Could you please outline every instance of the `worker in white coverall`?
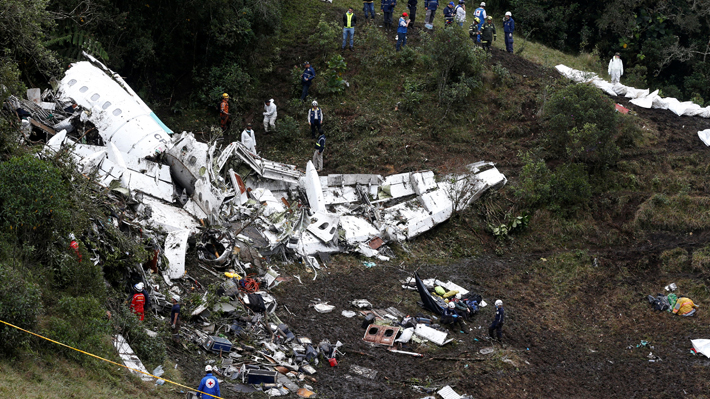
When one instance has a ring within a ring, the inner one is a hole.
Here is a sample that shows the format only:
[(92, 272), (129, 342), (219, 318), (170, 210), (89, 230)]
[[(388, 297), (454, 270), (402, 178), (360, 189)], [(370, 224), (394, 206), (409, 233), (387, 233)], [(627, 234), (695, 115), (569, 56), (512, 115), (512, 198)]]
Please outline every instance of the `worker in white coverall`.
[(264, 124), (265, 132), (269, 133), (269, 125), (273, 131), (275, 128), (275, 122), (277, 115), (277, 109), (273, 99), (269, 99), (271, 100), (266, 101), (264, 107), (265, 112), (263, 113), (264, 117)]
[(256, 154), (256, 143), (255, 134), (251, 123), (249, 123), (246, 128), (242, 131), (241, 136), (241, 143), (252, 153)]
[(620, 78), (623, 73), (623, 63), (620, 58), (620, 54), (616, 53), (609, 63), (608, 70), (608, 74), (610, 75), (612, 84), (616, 84), (620, 82)]

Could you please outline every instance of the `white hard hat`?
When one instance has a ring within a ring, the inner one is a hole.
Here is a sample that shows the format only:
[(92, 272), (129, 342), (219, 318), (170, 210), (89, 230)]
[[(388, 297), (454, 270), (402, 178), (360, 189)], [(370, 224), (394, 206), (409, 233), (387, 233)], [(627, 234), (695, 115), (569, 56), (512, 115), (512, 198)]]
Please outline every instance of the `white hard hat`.
[(495, 301), (495, 305), (496, 307), (504, 305), (503, 304), (502, 299), (501, 301), (500, 299)]
[(455, 296), (456, 299), (460, 300), (462, 296), (460, 293), (457, 293)]
[(505, 13), (505, 16), (512, 16), (512, 13), (508, 11), (508, 12)]
[(144, 284), (141, 282), (140, 282), (138, 283), (133, 287), (137, 290), (135, 291), (142, 291), (144, 287)]
[(207, 372), (211, 372), (213, 369), (211, 365), (207, 365), (205, 368), (206, 373)]
[(317, 100), (316, 102), (315, 99), (312, 103), (312, 106), (318, 106)]
[(480, 5), (481, 7), (485, 7), (486, 5), (486, 3), (485, 2), (481, 2)]
[(172, 299), (179, 303), (181, 299), (180, 296), (173, 294), (172, 297)]
[(455, 308), (455, 304), (453, 301), (448, 303), (448, 307), (451, 309), (454, 309)]

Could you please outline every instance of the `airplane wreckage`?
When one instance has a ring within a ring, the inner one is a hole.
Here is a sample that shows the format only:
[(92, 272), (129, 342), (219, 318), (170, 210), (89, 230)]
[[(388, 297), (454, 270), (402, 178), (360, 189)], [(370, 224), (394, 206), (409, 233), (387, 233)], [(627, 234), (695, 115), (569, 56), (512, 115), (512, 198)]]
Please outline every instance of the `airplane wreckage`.
[(506, 177), (490, 162), (477, 162), (467, 166), (469, 173), (436, 178), (432, 171), (403, 173), (386, 176), (371, 174), (333, 174), (320, 177), (309, 160), (304, 173), (295, 166), (267, 160), (252, 152), (238, 141), (222, 147), (219, 141), (208, 143), (198, 141), (192, 133), (172, 133), (120, 76), (84, 52), (88, 60), (72, 64), (61, 81), (52, 83), (54, 90), (29, 89), (28, 100), (11, 97), (7, 101), (14, 109), (26, 112), (23, 124), (26, 133), (33, 128), (47, 134), (45, 153), (66, 151), (72, 155), (81, 173), (93, 177), (100, 184), (120, 191), (131, 199), (136, 218), (130, 221), (159, 238), (157, 244), (168, 263), (162, 276), (168, 284), (185, 276), (185, 259), (190, 236), (202, 236), (196, 242), (199, 260), (245, 273), (237, 254), (248, 247), (257, 248), (261, 256), (301, 259), (315, 270), (321, 267), (315, 256), (339, 252), (356, 252), (385, 261), (394, 255), (386, 244), (412, 239), (448, 219), (457, 210), (462, 210), (488, 190), (499, 189), (507, 183)]

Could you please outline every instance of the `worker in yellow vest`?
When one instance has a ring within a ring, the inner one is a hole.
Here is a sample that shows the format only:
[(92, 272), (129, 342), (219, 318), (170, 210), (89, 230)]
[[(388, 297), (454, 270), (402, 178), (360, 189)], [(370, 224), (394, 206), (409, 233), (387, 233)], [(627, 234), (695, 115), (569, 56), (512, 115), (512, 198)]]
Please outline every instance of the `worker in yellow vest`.
[(350, 7), (343, 17), (343, 36), (342, 49), (345, 50), (346, 42), (349, 35), (349, 47), (350, 51), (353, 51), (353, 46), (354, 28), (356, 24), (356, 17), (353, 12), (353, 8)]

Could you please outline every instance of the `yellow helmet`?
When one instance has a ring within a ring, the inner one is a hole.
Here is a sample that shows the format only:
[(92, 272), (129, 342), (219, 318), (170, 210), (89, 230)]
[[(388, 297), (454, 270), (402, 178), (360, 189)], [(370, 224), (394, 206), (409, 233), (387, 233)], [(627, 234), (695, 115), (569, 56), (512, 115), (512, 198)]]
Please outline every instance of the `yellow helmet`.
[(480, 19), (478, 17), (474, 17), (474, 21), (478, 23), (480, 23)]
[(229, 95), (226, 93), (225, 93), (221, 96), (224, 98), (229, 98)]

